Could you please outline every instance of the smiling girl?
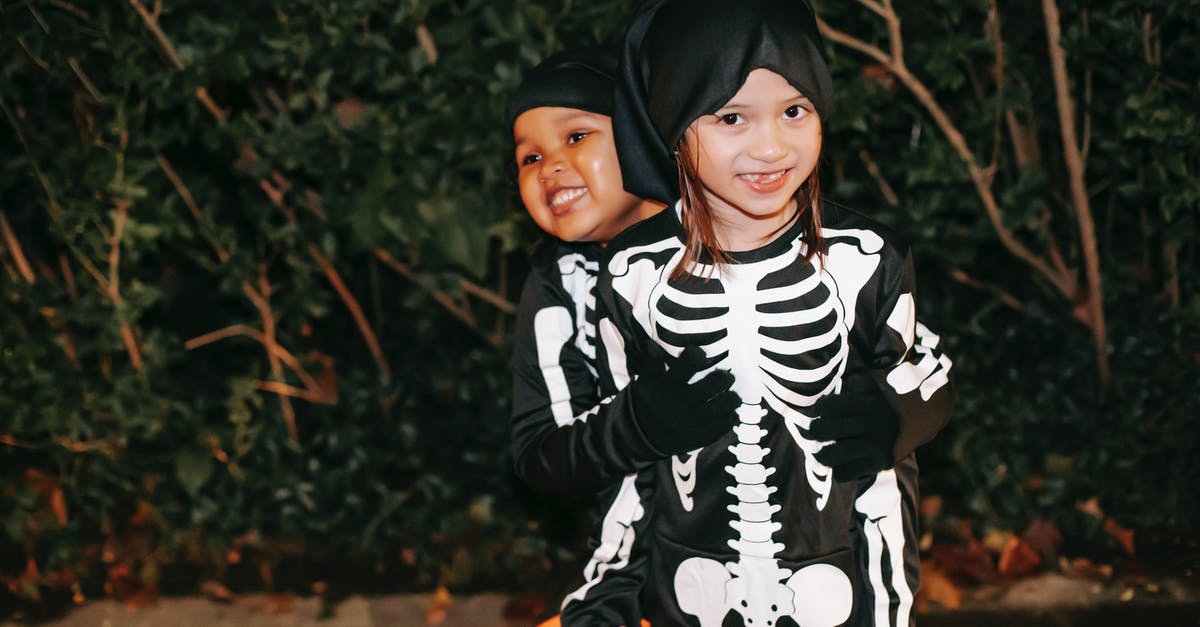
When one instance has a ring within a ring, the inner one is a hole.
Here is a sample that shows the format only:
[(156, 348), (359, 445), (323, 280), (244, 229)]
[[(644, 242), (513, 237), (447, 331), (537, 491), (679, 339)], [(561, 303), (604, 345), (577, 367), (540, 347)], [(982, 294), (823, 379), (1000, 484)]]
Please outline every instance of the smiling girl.
[(918, 581), (915, 447), (931, 438), (948, 419), (951, 407), (950, 362), (938, 349), (938, 339), (916, 320), (913, 266), (907, 245), (882, 224), (821, 198), (817, 168), (824, 139), (823, 122), (832, 112), (832, 85), (811, 7), (802, 0), (652, 0), (641, 9), (626, 34), (614, 116), (618, 151), (628, 190), (641, 196), (680, 201), (611, 241), (598, 292), (606, 318), (598, 322), (604, 350), (616, 387), (658, 375), (647, 354), (700, 355), (694, 379), (716, 369), (730, 371), (740, 404), (731, 410), (733, 427), (714, 442), (667, 458), (653, 466), (653, 506), (643, 610), (653, 624), (833, 627), (837, 625), (909, 625)]

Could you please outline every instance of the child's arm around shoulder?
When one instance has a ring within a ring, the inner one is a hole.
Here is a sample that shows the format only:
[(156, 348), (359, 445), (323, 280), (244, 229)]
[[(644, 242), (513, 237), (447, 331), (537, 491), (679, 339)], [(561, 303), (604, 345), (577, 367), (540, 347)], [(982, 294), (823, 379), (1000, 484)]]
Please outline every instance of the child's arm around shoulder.
[(629, 413), (627, 398), (619, 393), (601, 401), (596, 376), (589, 368), (587, 359), (574, 341), (577, 327), (574, 319), (575, 305), (561, 284), (554, 261), (546, 263), (543, 257), (535, 266), (526, 281), (518, 310), (513, 349), (513, 409), (511, 419), (511, 438), (516, 474), (536, 491), (553, 494), (593, 493), (664, 456), (649, 444)]

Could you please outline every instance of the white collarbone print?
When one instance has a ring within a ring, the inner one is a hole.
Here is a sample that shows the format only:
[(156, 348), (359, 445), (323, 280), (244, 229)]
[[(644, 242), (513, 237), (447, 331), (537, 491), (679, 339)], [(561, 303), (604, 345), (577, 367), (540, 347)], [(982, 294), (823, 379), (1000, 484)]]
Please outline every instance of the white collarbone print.
[[(852, 611), (853, 593), (848, 574), (830, 564), (814, 564), (793, 572), (780, 566), (777, 557), (785, 547), (771, 538), (781, 530), (780, 505), (773, 501), (777, 469), (763, 462), (780, 458), (764, 445), (764, 419), (781, 420), (799, 450), (802, 468), (785, 468), (786, 473), (803, 471), (816, 512), (827, 507), (831, 486), (831, 470), (813, 457), (825, 443), (808, 440), (802, 435), (814, 418), (810, 409), (821, 396), (839, 391), (846, 364), (858, 295), (879, 266), (883, 240), (871, 230), (825, 230), (829, 251), (823, 260), (804, 261), (802, 241), (795, 239), (786, 252), (758, 261), (730, 264), (717, 269), (703, 265), (693, 266), (689, 279), (668, 282), (667, 278), (684, 254), (678, 241), (670, 239), (617, 252), (610, 265), (613, 290), (633, 306), (632, 316), (650, 339), (674, 356), (690, 345), (701, 345), (714, 368), (728, 369), (735, 377), (734, 388), (744, 403), (737, 411), (736, 442), (727, 448), (736, 462), (724, 468), (729, 480), (724, 489), (736, 498), (728, 524), (735, 531), (728, 543), (738, 557), (728, 564), (697, 556), (683, 561), (675, 572), (674, 587), (681, 611), (697, 618), (702, 627), (719, 627), (730, 610), (742, 615), (744, 624), (773, 626), (784, 615), (803, 627), (830, 627), (844, 623)], [(692, 511), (698, 451), (672, 461), (681, 507)]]

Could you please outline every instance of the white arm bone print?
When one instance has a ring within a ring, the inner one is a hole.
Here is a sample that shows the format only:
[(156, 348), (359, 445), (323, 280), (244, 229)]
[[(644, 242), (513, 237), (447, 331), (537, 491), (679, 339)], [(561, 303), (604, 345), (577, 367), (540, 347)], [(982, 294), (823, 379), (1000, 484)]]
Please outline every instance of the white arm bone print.
[[(803, 457), (803, 470), (819, 511), (827, 505), (832, 477), (829, 469), (813, 457), (823, 444), (805, 439), (802, 434), (814, 417), (803, 413), (822, 396), (837, 391), (846, 363), (858, 294), (878, 267), (882, 239), (871, 231), (838, 231), (824, 263), (804, 263), (802, 242), (794, 241), (788, 253), (756, 263), (726, 265), (719, 270), (702, 265), (692, 268), (693, 279), (668, 283), (666, 273), (678, 263), (683, 251), (677, 249), (663, 266), (652, 257), (670, 250), (669, 241), (623, 251), (612, 259), (613, 289), (633, 305), (633, 317), (649, 337), (671, 354), (678, 355), (686, 345), (700, 345), (718, 368), (729, 369), (735, 376), (734, 388), (744, 403), (738, 410), (737, 443), (728, 448), (738, 462), (725, 468), (733, 483), (725, 489), (738, 500), (728, 508), (737, 516), (728, 523), (737, 536), (729, 542), (739, 559), (725, 564), (701, 556), (685, 560), (676, 571), (674, 586), (681, 610), (698, 618), (702, 627), (718, 627), (730, 610), (738, 612), (748, 625), (774, 625), (780, 616), (789, 616), (803, 627), (830, 626), (842, 624), (852, 611), (853, 595), (849, 577), (835, 566), (820, 563), (793, 572), (780, 566), (776, 557), (785, 547), (771, 538), (782, 526), (773, 519), (781, 508), (769, 500), (777, 488), (768, 482), (777, 469), (762, 464), (771, 451), (761, 443), (766, 432), (760, 425), (770, 409), (781, 418)], [(684, 468), (675, 462), (676, 483), (684, 510), (691, 510), (691, 487), (685, 480), (695, 481), (695, 453)]]
[(594, 379), (597, 375), (594, 366), (596, 358), (596, 330), (594, 313), (596, 309), (595, 288), (600, 263), (581, 254), (573, 253), (558, 257), (559, 272), (564, 289), (570, 294), (576, 310), (575, 316), (580, 332), (576, 334), (575, 343), (585, 356), (589, 370)]

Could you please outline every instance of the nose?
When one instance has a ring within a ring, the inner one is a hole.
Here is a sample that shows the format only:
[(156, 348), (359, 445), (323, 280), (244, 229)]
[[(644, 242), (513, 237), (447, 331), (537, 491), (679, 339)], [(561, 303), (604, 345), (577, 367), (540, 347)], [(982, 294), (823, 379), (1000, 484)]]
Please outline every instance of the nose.
[(539, 171), (539, 179), (544, 182), (558, 175), (566, 169), (566, 163), (564, 158), (560, 155), (548, 155), (543, 160), (542, 165)]
[(761, 124), (752, 138), (752, 145), (747, 152), (749, 156), (759, 161), (769, 163), (778, 161), (789, 154), (789, 148), (784, 136), (784, 131), (777, 122)]

